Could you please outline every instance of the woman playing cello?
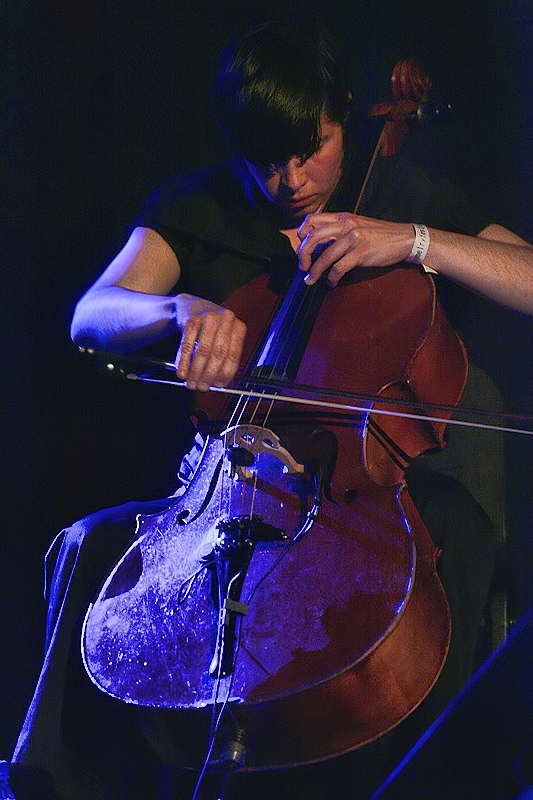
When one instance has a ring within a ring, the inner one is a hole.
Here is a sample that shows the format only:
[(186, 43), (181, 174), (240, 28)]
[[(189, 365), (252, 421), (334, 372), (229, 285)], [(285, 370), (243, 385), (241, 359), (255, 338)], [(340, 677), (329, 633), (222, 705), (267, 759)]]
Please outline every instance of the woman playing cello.
[[(508, 230), (486, 219), (443, 180), (433, 180), (400, 159), (378, 158), (356, 214), (352, 213), (363, 181), (363, 168), (354, 149), (351, 87), (329, 42), (312, 24), (300, 21), (259, 23), (226, 51), (217, 86), (224, 129), (234, 150), (234, 159), (199, 173), (182, 175), (156, 191), (135, 223), (125, 246), (76, 306), (71, 333), (77, 345), (127, 353), (178, 334), (176, 373), (192, 391), (227, 386), (237, 374), (250, 321), (223, 306), (224, 300), (266, 273), (284, 288), (297, 270), (308, 287), (324, 279), (334, 289), (347, 275), (406, 262), (435, 271), (439, 281), (452, 280), (495, 301), (527, 313), (533, 313), (533, 247)], [(59, 540), (49, 605), (47, 655), (35, 696), (22, 731), (14, 759), (20, 770), (21, 796), (60, 797), (69, 800), (191, 797), (197, 777), (163, 763), (164, 743), (146, 735), (144, 715), (97, 690), (84, 671), (79, 646), (83, 617), (97, 590), (134, 535), (136, 514), (151, 514), (168, 507), (169, 498), (149, 504), (133, 504), (101, 512), (70, 527)], [(234, 776), (231, 798), (366, 799), (470, 675), (477, 635), (493, 570), (494, 544), (489, 516), (458, 479), (433, 468), (430, 454), (407, 465), (405, 482), (440, 556), (438, 568), (450, 607), (453, 635), (443, 672), (429, 696), (405, 721), (370, 744), (319, 764)], [(461, 450), (460, 435), (449, 440), (450, 464)], [(25, 773), (50, 788), (24, 789)], [(190, 456), (181, 471), (184, 484), (195, 470)], [(473, 369), (469, 381), (484, 379)]]

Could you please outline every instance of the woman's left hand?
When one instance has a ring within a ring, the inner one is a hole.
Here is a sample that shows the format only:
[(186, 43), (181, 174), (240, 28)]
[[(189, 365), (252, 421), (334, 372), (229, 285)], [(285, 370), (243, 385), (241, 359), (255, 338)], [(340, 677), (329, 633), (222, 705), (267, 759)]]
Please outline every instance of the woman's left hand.
[(397, 223), (360, 216), (347, 212), (339, 213), (316, 213), (308, 215), (298, 230), (298, 235), (301, 240), (301, 244), (298, 250), (299, 268), (307, 273), (305, 280), (308, 285), (314, 284), (323, 273), (330, 268), (328, 282), (333, 288), (346, 273), (357, 267), (389, 266), (401, 262), (410, 255), (414, 240), (413, 226), (409, 223)]

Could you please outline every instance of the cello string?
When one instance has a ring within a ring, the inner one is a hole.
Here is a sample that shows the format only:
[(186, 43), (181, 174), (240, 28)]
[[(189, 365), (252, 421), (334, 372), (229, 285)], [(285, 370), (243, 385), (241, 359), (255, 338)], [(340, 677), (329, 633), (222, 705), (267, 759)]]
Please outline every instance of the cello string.
[[(303, 317), (305, 320), (310, 305), (309, 299), (311, 290), (302, 281), (296, 281), (299, 276), (297, 271), (289, 290), (290, 299), (288, 305), (293, 304), (293, 313), (289, 314), (289, 326), (285, 333), (281, 348), (278, 346), (275, 357), (268, 365), (276, 375), (283, 374), (290, 362), (291, 348), (287, 347), (287, 342), (292, 340), (297, 321), (301, 319), (301, 310), (307, 304)], [(253, 425), (260, 408), (265, 397), (265, 391), (256, 394), (241, 391), (240, 396), (246, 393), (247, 399), (242, 405), (236, 421), (236, 413), (232, 414), (230, 424), (233, 428), (233, 443), (236, 444), (237, 428), (241, 421), (252, 397), (257, 397), (257, 402), (253, 411), (248, 420), (248, 425)], [(250, 520), (253, 514), (257, 492), (258, 478), (258, 471), (254, 469), (252, 495), (250, 509)], [(260, 423), (261, 430), (264, 432), (275, 401), (275, 397), (268, 397), (270, 404)], [(241, 495), (241, 516), (244, 515), (247, 482), (245, 478), (242, 482)], [(248, 450), (253, 448), (253, 436), (244, 442)], [(259, 361), (267, 345), (263, 343), (258, 360)], [(283, 319), (287, 319), (286, 313)]]
[[(233, 442), (233, 446), (238, 446), (236, 437), (238, 428), (242, 421), (245, 412), (251, 400), (251, 395), (241, 392), (226, 429), (226, 432), (232, 430)], [(241, 518), (245, 516), (246, 492), (247, 482), (245, 478), (243, 481), (239, 481), (240, 485), (240, 514)], [(255, 470), (252, 491), (252, 495), (249, 514), (251, 520), (254, 511), (258, 477), (257, 469)], [(231, 510), (233, 507), (234, 486), (235, 482), (229, 475), (229, 499), (227, 511), (227, 517), (231, 517)], [(226, 495), (224, 489), (224, 485), (226, 478), (224, 469), (220, 484), (219, 507), (219, 519), (221, 519), (223, 499)], [(263, 401), (262, 397), (260, 394), (248, 422), (249, 425), (253, 424), (255, 418)], [(243, 441), (247, 449), (251, 450), (254, 441), (247, 438)], [(266, 415), (267, 419), (275, 401), (272, 400)], [(264, 421), (261, 428), (265, 429)], [(231, 470), (227, 471), (231, 474)]]
[[(318, 290), (317, 284), (311, 286), (307, 286), (304, 281), (302, 276), (298, 275), (293, 279), (296, 286), (295, 292), (299, 295), (299, 301), (291, 317), (291, 323), (287, 333), (291, 335), (289, 341), (292, 341), (292, 335), (296, 327), (300, 328), (307, 320), (310, 315), (312, 315), (313, 301), (314, 296)], [(285, 341), (275, 365), (279, 372), (283, 375), (288, 367), (292, 353), (292, 348), (287, 347), (287, 341)], [(281, 360), (285, 354), (285, 361)]]
[[(283, 322), (289, 321), (289, 325), (285, 328), (283, 341), (279, 344), (272, 360), (268, 359), (272, 342), (279, 338), (279, 331), (276, 325), (276, 316), (272, 325), (273, 330), (270, 336), (263, 343), (256, 360), (258, 365), (270, 367), (278, 377), (285, 375), (293, 353), (293, 349), (291, 345), (299, 331), (312, 313), (314, 296), (317, 290), (317, 285), (307, 286), (301, 274), (297, 269), (286, 295), (282, 300), (279, 311), (283, 312)], [(266, 359), (266, 364), (263, 364), (263, 359)]]
[[(250, 518), (252, 518), (255, 507), (259, 473), (258, 468), (254, 472), (254, 478), (252, 492), (252, 497), (250, 507)], [(262, 426), (262, 430), (264, 431), (269, 418), (271, 413), (274, 406), (274, 400), (271, 400), (263, 421)]]
[[(232, 433), (233, 439), (233, 446), (236, 446), (236, 433), (251, 399), (249, 395), (241, 392), (235, 405), (225, 430), (229, 431), (233, 429)], [(220, 484), (219, 507), (219, 520), (222, 516), (222, 511), (223, 499), (226, 495), (224, 489), (225, 480), (226, 480), (225, 470), (223, 470), (222, 478)], [(229, 517), (233, 504), (234, 482), (229, 476), (229, 499), (227, 509), (227, 516)], [(241, 513), (243, 508), (245, 487), (241, 485)], [(256, 403), (256, 407), (252, 413), (252, 418), (254, 417), (261, 402), (260, 398)], [(225, 435), (223, 430), (222, 435)]]
[[(236, 437), (238, 428), (241, 423), (247, 407), (250, 403), (251, 397), (247, 396), (242, 405), (237, 421), (235, 421), (235, 415), (232, 415), (231, 424), (229, 428), (233, 427), (233, 445), (238, 447)], [(245, 512), (246, 492), (246, 480), (242, 480), (240, 490), (241, 494), (240, 501), (240, 509), (241, 517), (243, 517)], [(249, 420), (248, 424), (252, 425), (263, 399), (259, 398), (256, 403)], [(255, 471), (254, 487), (250, 512), (250, 519), (253, 513), (253, 506), (255, 495), (255, 487), (257, 483), (257, 471)], [(234, 481), (230, 479), (230, 501), (229, 505), (231, 509), (233, 505), (233, 495)], [(248, 436), (244, 441), (246, 449), (250, 450), (253, 443)], [(241, 402), (243, 395), (238, 401)], [(222, 493), (222, 480), (221, 485), (221, 495)]]

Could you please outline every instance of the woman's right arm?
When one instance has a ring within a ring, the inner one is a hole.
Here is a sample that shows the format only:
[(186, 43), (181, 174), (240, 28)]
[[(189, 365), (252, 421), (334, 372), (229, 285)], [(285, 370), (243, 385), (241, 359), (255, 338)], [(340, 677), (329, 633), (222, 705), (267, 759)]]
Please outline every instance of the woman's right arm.
[(232, 381), (239, 364), (247, 327), (233, 313), (209, 301), (188, 294), (168, 295), (180, 278), (180, 267), (176, 254), (164, 239), (155, 230), (139, 227), (134, 230), (125, 246), (95, 283), (77, 303), (71, 326), (71, 337), (77, 345), (119, 352), (130, 352), (160, 340), (175, 332), (182, 334), (176, 360), (177, 376), (187, 381), (188, 388), (206, 390), (210, 385), (222, 386)]
[(71, 335), (75, 344), (120, 352), (130, 352), (159, 340), (177, 331), (176, 298), (167, 296), (180, 277), (180, 267), (174, 251), (156, 231), (146, 228), (135, 228), (125, 246), (110, 264), (101, 276), (79, 301), (76, 307), (71, 326)]

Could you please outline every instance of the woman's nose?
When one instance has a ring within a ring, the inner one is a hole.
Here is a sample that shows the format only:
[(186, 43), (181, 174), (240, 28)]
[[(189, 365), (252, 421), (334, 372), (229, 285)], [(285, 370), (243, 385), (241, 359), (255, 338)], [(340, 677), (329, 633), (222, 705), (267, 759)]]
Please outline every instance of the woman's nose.
[(297, 157), (293, 157), (285, 164), (283, 166), (281, 170), (281, 176), (283, 184), (294, 193), (295, 193), (306, 183), (305, 166), (301, 159)]

